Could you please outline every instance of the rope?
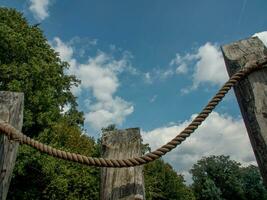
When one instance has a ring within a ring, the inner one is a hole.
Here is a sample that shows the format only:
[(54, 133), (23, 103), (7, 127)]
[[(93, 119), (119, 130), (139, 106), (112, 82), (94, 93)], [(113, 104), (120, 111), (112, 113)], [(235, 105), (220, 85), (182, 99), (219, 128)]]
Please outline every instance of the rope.
[(0, 120), (0, 132), (4, 134), (11, 140), (17, 141), (21, 144), (25, 144), (30, 146), (42, 152), (52, 156), (58, 158), (65, 160), (76, 162), (86, 165), (90, 166), (105, 167), (111, 167), (115, 168), (130, 167), (137, 166), (149, 163), (161, 157), (175, 148), (179, 145), (196, 130), (214, 109), (218, 104), (224, 97), (227, 92), (237, 83), (242, 79), (254, 71), (259, 70), (265, 68), (262, 66), (267, 64), (267, 60), (266, 58), (259, 61), (251, 61), (246, 64), (244, 68), (241, 69), (232, 76), (221, 88), (217, 93), (209, 102), (206, 106), (195, 118), (189, 125), (174, 138), (170, 141), (164, 145), (154, 151), (139, 157), (130, 158), (126, 159), (107, 159), (103, 158), (89, 157), (82, 155), (56, 149), (28, 137), (22, 133), (17, 130), (6, 122)]

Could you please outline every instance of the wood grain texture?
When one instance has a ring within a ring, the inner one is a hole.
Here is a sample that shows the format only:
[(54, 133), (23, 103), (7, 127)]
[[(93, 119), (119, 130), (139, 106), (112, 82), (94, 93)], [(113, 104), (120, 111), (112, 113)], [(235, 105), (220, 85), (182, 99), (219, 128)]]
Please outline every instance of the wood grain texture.
[[(19, 143), (14, 141), (9, 141), (7, 137), (0, 133), (0, 173), (1, 171), (0, 178), (0, 200), (5, 200), (7, 196), (8, 191), (12, 175), (12, 173), (15, 163)], [(17, 129), (21, 131), (23, 123), (23, 105), (24, 97), (23, 93), (6, 92), (0, 91), (0, 118), (5, 121), (9, 123)]]
[[(145, 199), (143, 171), (143, 166), (136, 166), (138, 167), (122, 168), (101, 168), (101, 185), (100, 200), (141, 200)], [(141, 156), (141, 139), (140, 130), (137, 128), (132, 128), (132, 129), (109, 131), (104, 133), (102, 137), (102, 156), (105, 158), (110, 158), (119, 159), (136, 157)]]
[[(267, 68), (259, 71), (254, 72), (247, 77), (234, 87), (234, 89), (239, 105), (248, 133), (259, 168), (263, 177), (264, 183), (267, 188)], [(238, 41), (228, 45), (223, 45), (222, 50), (228, 72), (230, 76), (232, 75), (241, 68), (245, 66), (246, 63), (254, 60), (258, 60), (262, 59), (267, 56), (267, 50), (263, 43), (256, 37), (254, 37), (239, 41)], [(246, 151), (246, 149), (240, 149), (240, 151)]]

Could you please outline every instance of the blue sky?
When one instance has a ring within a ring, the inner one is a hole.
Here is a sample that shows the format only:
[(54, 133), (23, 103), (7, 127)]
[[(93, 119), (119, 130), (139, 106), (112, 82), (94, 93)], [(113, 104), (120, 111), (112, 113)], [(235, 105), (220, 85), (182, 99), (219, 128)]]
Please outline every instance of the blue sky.
[[(12, 7), (22, 12), (31, 24), (41, 23), (40, 26), (52, 47), (59, 52), (61, 58), (70, 63), (70, 68), (66, 73), (75, 75), (83, 82), (79, 88), (73, 88), (73, 93), (78, 97), (79, 107), (85, 114), (85, 126), (88, 135), (99, 137), (100, 128), (114, 122), (119, 128), (140, 127), (145, 142), (149, 143), (153, 149), (166, 142), (177, 134), (190, 120), (193, 115), (199, 112), (202, 108), (227, 78), (226, 72), (219, 46), (249, 37), (257, 33), (263, 42), (267, 42), (267, 32), (265, 32), (267, 25), (267, 2), (263, 0), (227, 0), (223, 1), (205, 0), (200, 1), (186, 0), (175, 0), (163, 1), (157, 0), (137, 1), (105, 1), (101, 0), (95, 1), (83, 0), (77, 1), (41, 0), (0, 0), (0, 6)], [(255, 164), (255, 160), (235, 98), (232, 91), (197, 132), (176, 150), (167, 155), (165, 159), (172, 164), (177, 171), (184, 174), (189, 181), (188, 171), (196, 161), (203, 156), (225, 154), (244, 164)]]

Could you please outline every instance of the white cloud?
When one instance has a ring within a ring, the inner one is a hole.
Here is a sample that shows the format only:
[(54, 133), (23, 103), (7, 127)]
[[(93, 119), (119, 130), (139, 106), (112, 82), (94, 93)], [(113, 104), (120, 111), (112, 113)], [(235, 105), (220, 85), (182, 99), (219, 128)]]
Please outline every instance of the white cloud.
[(119, 97), (115, 97), (109, 101), (105, 101), (96, 103), (93, 107), (90, 112), (85, 115), (86, 121), (87, 122), (97, 129), (101, 129), (101, 128), (113, 123), (117, 124), (121, 124), (127, 116), (131, 114), (134, 110), (134, 108), (132, 104), (124, 100)]
[(228, 77), (225, 66), (222, 54), (218, 47), (215, 45), (210, 44), (212, 43), (206, 43), (206, 44), (200, 47), (197, 52), (196, 56), (198, 59), (194, 72), (193, 77), (193, 89), (196, 89), (202, 83), (209, 83), (215, 85), (220, 85), (224, 83), (227, 79)]
[[(195, 63), (193, 69), (192, 82), (192, 86), (185, 88), (181, 89), (182, 94), (186, 94), (193, 90), (197, 89), (201, 84), (217, 85), (221, 85), (228, 80), (228, 76), (223, 57), (221, 51), (217, 45), (209, 42), (199, 47), (196, 53), (190, 53), (183, 56), (179, 55), (181, 54), (176, 54), (175, 58), (170, 61), (170, 66), (177, 66), (176, 71), (177, 74), (186, 74), (189, 70), (189, 66)], [(267, 47), (267, 31), (262, 32), (256, 33), (252, 36), (258, 36)]]
[(187, 74), (189, 69), (188, 68), (189, 64), (193, 61), (196, 60), (196, 55), (192, 54), (187, 54), (183, 56), (177, 53), (174, 58), (170, 61), (168, 65), (163, 68), (153, 68), (150, 72), (142, 73), (139, 72), (139, 74), (142, 74), (146, 83), (152, 84), (153, 83), (156, 81), (162, 81), (174, 76), (176, 74)]
[(152, 103), (155, 102), (158, 96), (159, 95), (153, 95), (153, 97), (149, 100), (151, 104)]
[(161, 79), (167, 79), (167, 78), (172, 76), (174, 73), (175, 72), (171, 69), (166, 69), (168, 70), (163, 71), (159, 74)]
[[(198, 88), (201, 84), (218, 85), (222, 85), (228, 78), (227, 72), (225, 66), (222, 54), (218, 46), (208, 42), (197, 49), (196, 53), (189, 53), (184, 56), (179, 55), (181, 54), (176, 54), (176, 56), (170, 63), (171, 66), (177, 66), (176, 70), (176, 74), (187, 74), (189, 70), (192, 70), (192, 85), (188, 87), (181, 89), (182, 94), (188, 93)], [(193, 66), (190, 68), (188, 67)]]
[(146, 72), (145, 74), (144, 72), (144, 79), (146, 83), (151, 84), (153, 83), (151, 82), (153, 82), (151, 77), (150, 72)]
[(162, 69), (157, 68), (159, 69), (154, 69), (151, 74), (152, 74), (152, 78), (153, 82), (157, 80), (166, 80), (168, 78), (172, 77), (175, 73), (175, 72), (172, 68)]
[(183, 59), (182, 59), (181, 55), (177, 53), (175, 56), (176, 57), (172, 59), (170, 63), (170, 66), (177, 65), (181, 64)]
[(182, 56), (178, 52), (175, 56), (170, 62), (167, 69), (155, 69), (151, 72), (145, 75), (149, 75), (149, 83), (151, 83), (155, 80), (163, 80), (168, 78), (176, 74), (181, 75), (188, 74), (189, 71), (192, 72), (192, 84), (190, 87), (184, 88), (180, 91), (183, 93), (188, 93), (193, 90), (197, 89), (201, 84), (222, 85), (226, 81), (228, 77), (223, 58), (222, 54), (218, 46), (208, 42), (197, 49), (196, 53), (188, 53)]
[(175, 66), (176, 68), (175, 72), (178, 74), (186, 74), (188, 71), (188, 64), (195, 59), (196, 59), (196, 55), (192, 54), (186, 54), (185, 56), (181, 56), (181, 55), (177, 53), (175, 57), (176, 58), (173, 58), (169, 64), (171, 66)]
[(55, 51), (58, 52), (61, 59), (68, 62), (71, 61), (73, 54), (73, 48), (62, 42), (60, 38), (56, 37), (55, 37), (52, 44)]
[(267, 46), (267, 31), (262, 31), (264, 32), (259, 32), (254, 34), (253, 36), (257, 36), (260, 40), (261, 39), (265, 46)]
[[(90, 99), (90, 106), (88, 111), (85, 115), (85, 122), (89, 123), (94, 129), (98, 130), (112, 123), (120, 125), (125, 119), (129, 115), (135, 110), (132, 104), (115, 95), (116, 92), (120, 84), (118, 77), (119, 74), (126, 70), (130, 71), (132, 67), (129, 64), (129, 53), (126, 52), (121, 59), (116, 59), (111, 55), (109, 55), (103, 52), (99, 51), (95, 57), (90, 57), (86, 63), (79, 63), (73, 56), (73, 48), (56, 37), (53, 41), (52, 44), (57, 52), (58, 51), (62, 59), (70, 63), (70, 67), (67, 73), (76, 75), (78, 79), (82, 80), (79, 88), (72, 89), (75, 95), (81, 94), (79, 92), (86, 91), (92, 93), (94, 100), (94, 104)], [(88, 99), (87, 102), (88, 105)]]
[(179, 65), (176, 69), (176, 73), (179, 74), (186, 74), (188, 71), (188, 67), (186, 63), (183, 63)]
[[(245, 165), (252, 164), (256, 164), (255, 158), (249, 140), (244, 124), (242, 119), (233, 119), (232, 117), (213, 112), (203, 124), (199, 128), (195, 133), (194, 133), (176, 149), (170, 152), (164, 157), (166, 161), (170, 162), (177, 171), (184, 174), (187, 181), (190, 182), (191, 178), (188, 172), (194, 163), (195, 163), (204, 156), (215, 155), (230, 155), (232, 160), (233, 159), (240, 162)], [(166, 143), (176, 136), (181, 131), (188, 125), (195, 115), (193, 115), (190, 120), (186, 120), (176, 125), (161, 127), (147, 132), (143, 131), (142, 134), (144, 142), (149, 143), (152, 149), (155, 149)]]
[(48, 11), (48, 7), (50, 3), (50, 0), (29, 0), (30, 4), (29, 9), (33, 14), (36, 19), (40, 21), (41, 21), (48, 17), (49, 15)]

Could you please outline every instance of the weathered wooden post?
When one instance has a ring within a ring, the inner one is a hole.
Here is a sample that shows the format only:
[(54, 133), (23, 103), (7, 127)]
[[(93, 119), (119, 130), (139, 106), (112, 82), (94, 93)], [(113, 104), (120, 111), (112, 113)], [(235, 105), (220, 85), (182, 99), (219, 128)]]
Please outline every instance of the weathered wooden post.
[[(136, 166), (138, 167), (122, 168), (101, 168), (101, 185), (100, 200), (141, 200), (145, 199), (144, 185), (143, 170), (143, 166)], [(103, 134), (102, 139), (102, 157), (107, 158), (120, 159), (141, 156), (141, 137), (139, 128), (130, 128), (132, 129), (120, 130), (108, 131)]]
[[(260, 170), (262, 175), (265, 186), (267, 187), (267, 69), (257, 71), (251, 74), (235, 86), (234, 89), (239, 105), (247, 130), (257, 161)], [(230, 76), (234, 74), (236, 71), (245, 66), (246, 63), (250, 61), (264, 59), (262, 58), (267, 57), (267, 49), (261, 41), (256, 37), (247, 39), (222, 46), (222, 50), (227, 69)], [(246, 151), (246, 149), (240, 149), (240, 151)]]
[[(7, 196), (8, 191), (11, 179), (12, 172), (14, 167), (19, 143), (14, 141), (9, 141), (7, 137), (0, 133), (0, 168), (1, 172), (0, 177), (0, 200), (5, 200)], [(23, 122), (23, 103), (24, 97), (23, 93), (6, 92), (0, 91), (0, 119), (9, 123), (18, 130), (21, 131)]]

